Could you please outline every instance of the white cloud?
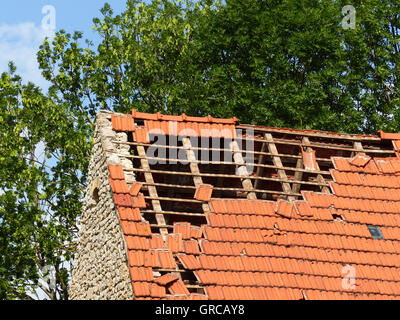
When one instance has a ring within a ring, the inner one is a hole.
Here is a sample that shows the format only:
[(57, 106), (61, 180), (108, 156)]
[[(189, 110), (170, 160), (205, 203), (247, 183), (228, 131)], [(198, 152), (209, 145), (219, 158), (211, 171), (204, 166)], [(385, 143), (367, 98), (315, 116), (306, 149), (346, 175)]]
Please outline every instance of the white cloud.
[(0, 24), (0, 73), (8, 70), (8, 63), (12, 60), (17, 67), (17, 72), (22, 78), (24, 83), (31, 81), (40, 86), (44, 89), (48, 89), (48, 83), (41, 75), (38, 66), (36, 55), (39, 48), (46, 36), (51, 36), (48, 30), (31, 22), (23, 22), (25, 23), (13, 24), (14, 25), (4, 24)]

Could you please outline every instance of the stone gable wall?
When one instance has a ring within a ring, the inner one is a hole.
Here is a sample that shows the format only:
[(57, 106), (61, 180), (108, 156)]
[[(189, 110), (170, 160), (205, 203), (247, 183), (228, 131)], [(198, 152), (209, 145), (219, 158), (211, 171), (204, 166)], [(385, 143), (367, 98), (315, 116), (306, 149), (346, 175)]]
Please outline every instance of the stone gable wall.
[[(110, 299), (114, 300), (133, 299), (133, 291), (129, 271), (126, 244), (120, 224), (118, 212), (113, 200), (112, 191), (108, 180), (109, 176), (108, 163), (121, 164), (121, 159), (115, 154), (121, 152), (112, 141), (116, 139), (127, 139), (118, 135), (112, 130), (111, 121), (111, 114), (106, 112), (100, 112), (97, 117), (97, 123), (91, 160), (89, 167), (88, 181), (80, 223), (79, 242), (72, 272), (72, 276), (69, 294), (70, 299), (77, 300), (103, 300)], [(134, 180), (134, 177), (127, 177), (127, 180)]]

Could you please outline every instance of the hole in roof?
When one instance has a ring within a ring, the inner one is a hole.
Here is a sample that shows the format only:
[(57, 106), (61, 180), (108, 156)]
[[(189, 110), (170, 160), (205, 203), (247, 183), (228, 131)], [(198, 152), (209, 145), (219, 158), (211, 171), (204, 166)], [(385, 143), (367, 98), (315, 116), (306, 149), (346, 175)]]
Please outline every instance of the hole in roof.
[(336, 214), (332, 214), (332, 217), (334, 221), (344, 221), (344, 217), (342, 215)]
[(144, 126), (144, 120), (142, 119), (135, 119), (134, 121), (137, 126)]
[(368, 229), (373, 239), (383, 239), (383, 235), (379, 227), (378, 226), (368, 225)]

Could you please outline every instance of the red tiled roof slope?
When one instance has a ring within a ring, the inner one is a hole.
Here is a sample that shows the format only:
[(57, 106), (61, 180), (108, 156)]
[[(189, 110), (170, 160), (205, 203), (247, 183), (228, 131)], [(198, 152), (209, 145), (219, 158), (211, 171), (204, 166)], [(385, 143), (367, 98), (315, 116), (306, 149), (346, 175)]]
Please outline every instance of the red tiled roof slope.
[[(331, 171), (330, 194), (312, 191), (302, 191), (303, 200), (266, 200), (226, 199), (210, 198), (212, 190), (206, 183), (196, 190), (196, 197), (209, 206), (209, 211), (204, 213), (207, 223), (199, 227), (186, 221), (175, 222), (164, 240), (161, 234), (154, 232), (141, 213), (146, 204), (140, 184), (133, 185), (131, 194), (126, 184), (121, 166), (110, 166), (110, 181), (129, 252), (129, 263), (134, 294), (137, 299), (303, 299), (399, 299), (400, 293), (400, 159), (396, 157), (379, 158), (371, 157), (361, 152), (352, 158), (336, 157), (332, 159), (334, 167)], [(216, 127), (226, 126), (233, 133), (238, 119), (214, 119), (210, 117), (200, 118), (141, 113), (133, 111), (131, 115), (112, 117), (113, 130), (133, 132), (132, 138), (137, 142), (148, 142), (148, 130), (164, 128), (169, 135), (168, 122), (175, 121), (199, 134), (201, 126)], [(192, 272), (199, 286), (205, 289), (204, 294), (194, 293), (177, 270), (179, 265)], [(384, 239), (373, 238), (368, 226), (379, 227)], [(134, 124), (134, 118), (146, 121), (141, 127)], [(397, 139), (397, 135), (381, 135), (382, 139)]]

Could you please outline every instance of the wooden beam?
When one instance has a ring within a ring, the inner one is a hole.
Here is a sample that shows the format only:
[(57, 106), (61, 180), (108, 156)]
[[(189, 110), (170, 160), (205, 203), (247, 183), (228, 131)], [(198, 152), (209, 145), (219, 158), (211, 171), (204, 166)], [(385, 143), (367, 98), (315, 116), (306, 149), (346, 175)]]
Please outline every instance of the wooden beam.
[[(365, 149), (364, 152), (369, 153), (396, 154), (393, 150), (377, 150)], [(115, 140), (112, 142), (117, 143), (138, 146), (155, 146), (148, 143), (126, 142), (119, 142)], [(200, 150), (217, 151), (221, 151), (230, 152), (230, 150), (221, 148), (205, 148), (193, 147), (193, 150)], [(263, 154), (267, 156), (272, 156), (272, 153), (265, 153), (258, 151), (245, 150), (247, 154), (248, 153), (256, 155)], [(284, 158), (292, 158), (297, 159), (301, 157), (297, 155), (285, 154), (278, 154), (279, 157)], [(160, 145), (159, 147), (170, 149), (185, 149), (182, 147), (176, 146)], [(327, 162), (331, 163), (332, 162), (330, 158), (316, 158), (317, 161), (322, 162)], [(347, 149), (343, 149), (347, 151), (351, 151), (355, 149)], [(301, 145), (301, 143), (294, 143), (294, 145)], [(263, 139), (259, 141), (264, 141)], [(323, 146), (319, 148), (324, 148)], [(124, 157), (129, 157), (128, 155)], [(342, 151), (344, 150), (339, 150)]]
[(237, 165), (237, 169), (236, 170), (237, 174), (241, 179), (242, 184), (243, 188), (247, 191), (247, 198), (252, 200), (257, 199), (252, 183), (250, 179), (248, 179), (249, 175), (245, 162), (243, 158), (242, 153), (238, 145), (236, 140), (235, 140), (230, 143), (230, 146), (235, 164)]
[[(342, 146), (344, 145), (337, 145), (330, 143), (325, 143), (315, 142), (307, 144), (301, 142), (297, 140), (291, 140), (279, 138), (274, 138), (274, 141), (276, 145), (282, 144), (283, 145), (289, 145), (298, 146), (302, 145), (304, 147), (310, 147), (326, 149), (342, 151), (357, 151), (352, 146), (344, 147)], [(374, 153), (394, 153), (394, 151), (393, 150), (371, 149), (365, 149), (365, 152)], [(253, 137), (247, 136), (249, 137), (243, 137), (243, 141), (249, 140), (251, 141), (258, 142), (262, 142), (265, 140)]]
[(381, 140), (378, 136), (374, 135), (369, 136), (367, 135), (352, 135), (336, 133), (330, 134), (326, 132), (320, 131), (314, 132), (310, 132), (299, 130), (288, 130), (277, 128), (263, 128), (258, 126), (246, 125), (244, 124), (236, 126), (237, 129), (250, 129), (261, 132), (278, 133), (293, 135), (300, 136), (298, 135), (305, 136), (323, 138), (340, 140), (373, 141), (379, 142)]
[[(193, 180), (196, 187), (197, 188), (204, 183), (203, 182), (201, 175), (200, 177), (200, 172), (195, 154), (192, 148), (192, 146), (190, 138), (186, 137), (182, 139), (183, 145), (186, 150), (186, 156), (190, 166), (190, 170), (193, 175)], [(202, 208), (204, 213), (210, 212), (210, 208), (208, 203), (202, 202)]]
[(359, 141), (355, 141), (353, 144), (353, 148), (359, 151), (353, 151), (351, 155), (351, 157), (354, 157), (357, 153), (362, 152), (364, 152), (364, 149), (361, 142)]
[[(163, 211), (163, 215), (173, 215), (190, 216), (201, 217), (205, 218), (204, 213), (192, 213), (186, 212), (168, 211)], [(147, 213), (156, 214), (156, 215), (160, 212), (153, 210), (141, 210), (142, 213)], [(162, 225), (165, 226), (165, 225), (166, 224)]]
[[(206, 163), (197, 160), (192, 162), (194, 163), (206, 165), (233, 165), (237, 166), (235, 162), (211, 161), (209, 161)], [(265, 154), (262, 154), (259, 158), (258, 163), (253, 164), (251, 165), (257, 167), (257, 171), (260, 168), (268, 168), (277, 169), (278, 167), (274, 165), (262, 164), (262, 159), (260, 159), (260, 157), (261, 157), (265, 158)], [(158, 157), (147, 157), (148, 160), (153, 160), (166, 161), (166, 162), (170, 161), (174, 161), (178, 162), (183, 160), (181, 159), (164, 158)], [(284, 166), (281, 168), (287, 171), (292, 171), (309, 172), (309, 170), (303, 169), (302, 166), (294, 168), (295, 167), (286, 167)], [(314, 173), (318, 173), (326, 175), (330, 175), (330, 171), (314, 171)], [(128, 158), (139, 159), (143, 158), (139, 156), (134, 156), (120, 155)], [(279, 155), (277, 156), (284, 157), (284, 155), (277, 154)], [(302, 160), (301, 156), (300, 155), (298, 160)]]
[[(263, 154), (261, 154), (258, 159), (257, 165), (256, 176), (262, 176), (265, 167), (261, 165), (265, 164), (264, 163), (265, 155)], [(262, 142), (261, 152), (265, 152), (267, 148), (266, 143), (267, 142)], [(257, 189), (258, 185), (260, 180), (256, 180), (254, 184), (254, 189)]]
[[(287, 176), (282, 164), (280, 157), (278, 156), (278, 152), (272, 136), (270, 133), (266, 133), (264, 137), (265, 137), (269, 151), (273, 155), (272, 159), (275, 166), (278, 168), (277, 171), (279, 177), (282, 181), (281, 183), (283, 191), (290, 194), (292, 193), (292, 190), (290, 184), (286, 182), (283, 182), (288, 180)], [(295, 200), (297, 199), (293, 196), (288, 196), (288, 200)]]
[[(141, 166), (144, 171), (144, 175), (146, 182), (150, 184), (155, 182), (154, 181), (151, 170), (147, 159), (145, 150), (143, 146), (137, 146), (138, 154), (142, 157), (141, 162)], [(157, 211), (156, 218), (157, 224), (162, 225), (166, 224), (165, 218), (159, 200), (153, 200), (151, 201), (154, 211)], [(158, 197), (158, 195), (156, 187), (149, 185), (148, 188), (149, 195), (152, 197)], [(164, 240), (166, 235), (168, 232), (167, 228), (160, 228), (160, 232)]]
[[(155, 186), (162, 187), (176, 189), (196, 189), (196, 187), (194, 186), (178, 185), (172, 184), (156, 183), (151, 184)], [(228, 191), (243, 192), (247, 191), (243, 188), (239, 188), (219, 187), (214, 187), (213, 190), (218, 191)], [(290, 195), (291, 193), (290, 194), (280, 191), (268, 190), (254, 189), (254, 192), (261, 193), (279, 194), (282, 195)], [(143, 182), (143, 188), (146, 189), (149, 184), (145, 182)], [(300, 192), (299, 193), (294, 195), (298, 196), (301, 196)], [(218, 179), (224, 179), (220, 177), (219, 177)]]
[[(307, 171), (305, 170), (297, 170), (296, 172), (295, 170), (294, 179), (297, 180), (302, 180), (304, 171)], [(301, 185), (299, 184), (292, 184), (292, 192), (295, 194), (299, 193)], [(299, 160), (298, 158), (296, 165), (296, 169), (304, 168), (303, 167), (303, 161), (301, 157)], [(301, 154), (301, 151), (300, 152)]]
[(186, 202), (187, 203), (202, 203), (202, 201), (194, 199), (187, 199), (172, 197), (161, 197), (145, 196), (145, 199), (155, 200), (166, 201)]
[[(309, 181), (301, 181), (290, 179), (285, 180), (280, 178), (264, 177), (262, 177), (248, 176), (247, 179), (255, 180), (259, 179), (267, 181), (285, 182), (294, 184), (315, 185), (321, 185), (320, 183)], [(125, 171), (144, 172), (148, 172), (164, 174), (179, 175), (192, 176), (193, 174), (189, 172), (184, 172), (164, 170), (147, 170), (136, 168), (132, 168), (134, 169), (124, 169)], [(236, 175), (223, 174), (205, 173), (200, 173), (199, 176), (204, 177), (211, 177), (215, 178), (219, 177), (226, 178), (234, 178), (236, 179), (240, 177)], [(328, 182), (324, 185), (329, 186)]]

